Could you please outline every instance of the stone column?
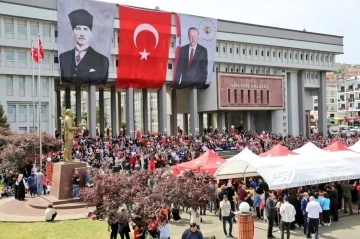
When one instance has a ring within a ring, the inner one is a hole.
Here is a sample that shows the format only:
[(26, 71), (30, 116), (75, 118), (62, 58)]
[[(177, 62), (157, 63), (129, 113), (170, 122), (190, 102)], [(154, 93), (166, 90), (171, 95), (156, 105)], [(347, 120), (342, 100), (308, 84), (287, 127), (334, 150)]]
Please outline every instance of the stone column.
[(197, 135), (199, 132), (199, 128), (198, 111), (197, 92), (197, 88), (193, 87), (195, 88), (190, 89), (190, 95), (189, 93), (190, 101), (189, 99), (190, 107), (189, 105), (190, 113), (190, 131), (192, 135)]
[(246, 114), (246, 122), (247, 130), (252, 130), (253, 126), (252, 128), (253, 123), (252, 120), (252, 113), (249, 111), (247, 111)]
[[(56, 125), (57, 129), (60, 133), (60, 134), (62, 138), (62, 126), (60, 116), (61, 118), (61, 110), (62, 112), (61, 105), (61, 94), (60, 90), (56, 90)], [(35, 129), (33, 129), (34, 131), (35, 133)], [(35, 113), (35, 109), (34, 112), (32, 113)]]
[(189, 124), (188, 115), (186, 112), (185, 114), (183, 114), (184, 119), (183, 120), (183, 125), (184, 123), (183, 128), (183, 132), (187, 133), (188, 135), (189, 131), (189, 126), (188, 128)]
[(76, 89), (76, 96), (75, 94), (76, 100), (76, 110), (75, 114), (76, 118), (76, 122), (77, 124), (81, 122), (82, 121), (81, 116), (81, 88), (80, 86), (76, 86), (75, 91)]
[(158, 131), (160, 134), (164, 134), (164, 130), (166, 129), (168, 133), (169, 131), (170, 130), (165, 128), (167, 128), (167, 105), (166, 88), (166, 84), (165, 84), (159, 89), (158, 94), (158, 127)]
[(96, 137), (96, 106), (96, 86), (94, 85), (89, 85), (88, 88), (88, 111), (87, 118), (88, 128), (90, 136), (95, 137)]
[(118, 112), (117, 110), (118, 114), (118, 128), (121, 129), (122, 121), (122, 113), (123, 113), (121, 109), (121, 92), (117, 92)]
[(126, 134), (131, 136), (134, 137), (135, 128), (134, 123), (134, 89), (132, 88), (130, 88), (126, 90)]
[(199, 130), (198, 134), (203, 134), (204, 130), (204, 115), (201, 111), (198, 115), (199, 117)]
[(143, 130), (144, 134), (147, 134), (149, 130), (149, 126), (148, 107), (148, 91), (147, 89), (143, 89), (142, 92), (142, 116)]
[(319, 133), (322, 133), (325, 137), (327, 134), (327, 118), (326, 99), (326, 73), (327, 72), (323, 71), (321, 72), (320, 73), (320, 87), (318, 91), (318, 121)]
[(301, 134), (304, 136), (306, 136), (306, 127), (305, 108), (305, 81), (306, 73), (304, 70), (300, 70), (302, 71), (299, 71), (298, 76), (297, 83), (298, 81), (298, 102), (299, 126), (299, 134)]
[(116, 87), (114, 83), (112, 86), (111, 84), (111, 126), (112, 134), (110, 135), (118, 135), (119, 133), (117, 128), (116, 117), (117, 117), (116, 112)]
[(178, 120), (177, 119), (177, 93), (176, 89), (172, 89), (171, 92), (171, 109), (172, 113), (171, 118), (171, 129), (172, 135), (177, 135)]
[(103, 88), (99, 88), (99, 117), (100, 123), (99, 121), (100, 127), (100, 135), (105, 136), (105, 113), (104, 96), (104, 90)]
[(208, 113), (207, 116), (207, 129), (210, 130), (210, 126), (212, 126), (213, 128), (212, 121), (212, 117), (213, 117), (211, 113)]
[(287, 74), (287, 101), (288, 121), (288, 133), (297, 136), (299, 135), (299, 116), (298, 91), (298, 77), (297, 73), (289, 72)]
[(224, 131), (223, 128), (226, 127), (227, 129), (226, 125), (226, 121), (225, 112), (223, 111), (219, 111), (221, 112), (218, 112), (217, 124), (217, 128), (218, 132), (222, 132)]
[(66, 87), (65, 90), (65, 105), (66, 109), (71, 109), (71, 91), (70, 87)]

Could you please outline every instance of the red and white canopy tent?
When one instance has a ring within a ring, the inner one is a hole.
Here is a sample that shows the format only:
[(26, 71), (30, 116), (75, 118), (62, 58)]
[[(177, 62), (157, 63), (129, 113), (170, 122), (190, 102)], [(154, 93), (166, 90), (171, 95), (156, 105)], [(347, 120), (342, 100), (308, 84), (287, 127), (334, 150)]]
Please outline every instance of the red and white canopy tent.
[(207, 150), (204, 154), (197, 158), (188, 162), (179, 164), (174, 166), (173, 167), (173, 172), (176, 174), (182, 174), (180, 173), (187, 170), (191, 170), (197, 172), (204, 172), (213, 175), (215, 172), (226, 160), (217, 155), (218, 154), (211, 150)]
[(294, 155), (298, 155), (297, 153), (292, 151), (285, 147), (280, 144), (277, 144), (276, 146), (270, 149), (270, 150), (259, 155), (261, 157), (274, 157), (285, 156)]

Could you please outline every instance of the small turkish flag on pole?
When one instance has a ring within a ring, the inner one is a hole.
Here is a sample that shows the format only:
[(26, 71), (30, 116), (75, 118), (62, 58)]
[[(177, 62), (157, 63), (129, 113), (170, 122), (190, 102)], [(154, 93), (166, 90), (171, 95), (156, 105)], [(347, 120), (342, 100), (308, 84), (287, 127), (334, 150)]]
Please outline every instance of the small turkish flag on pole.
[(171, 13), (158, 11), (146, 10), (123, 6), (119, 6), (120, 25), (119, 30), (120, 45), (118, 57), (117, 88), (161, 88), (166, 81), (166, 77), (171, 34)]

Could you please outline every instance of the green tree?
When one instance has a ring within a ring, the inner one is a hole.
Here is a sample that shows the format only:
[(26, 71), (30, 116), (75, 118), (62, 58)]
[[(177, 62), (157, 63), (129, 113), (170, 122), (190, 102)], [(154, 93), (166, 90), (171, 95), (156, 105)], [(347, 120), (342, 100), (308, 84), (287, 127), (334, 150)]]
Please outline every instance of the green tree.
[(0, 103), (0, 127), (7, 128), (9, 128), (9, 124), (7, 122), (7, 116), (6, 118), (5, 113), (2, 105)]

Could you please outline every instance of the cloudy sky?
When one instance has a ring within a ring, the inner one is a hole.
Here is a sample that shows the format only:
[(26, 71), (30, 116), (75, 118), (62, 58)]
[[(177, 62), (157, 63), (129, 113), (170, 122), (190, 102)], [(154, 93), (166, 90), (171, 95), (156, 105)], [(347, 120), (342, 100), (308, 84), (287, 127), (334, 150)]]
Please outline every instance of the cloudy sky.
[(360, 49), (359, 45), (360, 39), (360, 18), (357, 13), (360, 8), (360, 0), (304, 0), (300, 1), (282, 0), (254, 0), (250, 1), (240, 0), (159, 0), (99, 0), (147, 8), (154, 8), (158, 6), (163, 10), (222, 19), (283, 28), (288, 28), (298, 30), (303, 30), (304, 28), (309, 32), (315, 32), (335, 35), (344, 36), (344, 54), (337, 57), (336, 62), (346, 63), (360, 64)]

